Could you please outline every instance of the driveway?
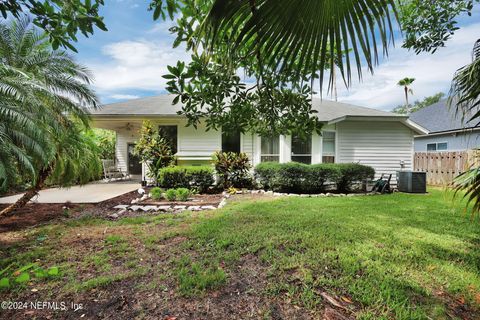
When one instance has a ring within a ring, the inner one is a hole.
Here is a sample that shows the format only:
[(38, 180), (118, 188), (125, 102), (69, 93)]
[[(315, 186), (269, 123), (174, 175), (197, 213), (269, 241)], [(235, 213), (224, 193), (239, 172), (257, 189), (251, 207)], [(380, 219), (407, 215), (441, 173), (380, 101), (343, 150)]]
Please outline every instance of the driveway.
[[(68, 188), (53, 188), (40, 191), (38, 196), (33, 198), (31, 202), (42, 203), (63, 203), (67, 202), (76, 203), (98, 203), (137, 189), (140, 187), (140, 183), (132, 181), (119, 181), (117, 182), (95, 182), (80, 186), (75, 186)], [(21, 194), (0, 198), (0, 204), (8, 204), (13, 203), (23, 195)]]

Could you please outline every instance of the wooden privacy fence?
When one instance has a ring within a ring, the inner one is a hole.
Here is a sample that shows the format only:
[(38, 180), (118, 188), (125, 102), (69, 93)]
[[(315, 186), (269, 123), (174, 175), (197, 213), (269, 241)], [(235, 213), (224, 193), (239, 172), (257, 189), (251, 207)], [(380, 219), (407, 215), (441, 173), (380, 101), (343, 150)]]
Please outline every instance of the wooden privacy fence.
[(444, 185), (450, 183), (457, 176), (472, 167), (476, 167), (480, 166), (480, 150), (469, 150), (467, 151), (445, 152), (416, 152), (414, 156), (414, 171), (427, 172), (427, 184), (432, 185)]

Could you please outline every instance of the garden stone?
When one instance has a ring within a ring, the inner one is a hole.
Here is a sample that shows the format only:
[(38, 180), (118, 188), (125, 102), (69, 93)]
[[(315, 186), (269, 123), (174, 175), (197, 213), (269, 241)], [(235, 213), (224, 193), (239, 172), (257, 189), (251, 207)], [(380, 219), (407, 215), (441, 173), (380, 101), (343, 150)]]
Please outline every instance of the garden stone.
[(140, 199), (142, 201), (148, 199), (148, 195), (144, 194)]
[(338, 196), (343, 197), (347, 195), (345, 194), (342, 193), (338, 194)]
[(144, 206), (142, 209), (142, 210), (147, 211), (157, 211), (157, 206), (151, 205), (147, 205), (149, 206)]
[(108, 216), (114, 219), (116, 219), (120, 216), (116, 213), (114, 213), (110, 215)]
[(269, 195), (273, 195), (273, 191), (265, 191), (264, 194)]
[(135, 204), (139, 201), (137, 199), (133, 199), (131, 202), (131, 204)]
[(121, 215), (125, 213), (126, 211), (127, 213), (127, 209), (123, 209), (121, 210), (116, 213), (117, 215)]
[(118, 205), (113, 208), (115, 209), (126, 209), (130, 206), (128, 205)]
[(274, 191), (273, 196), (281, 196), (284, 194), (281, 193), (275, 192)]
[(163, 211), (168, 211), (170, 208), (170, 206), (169, 206), (163, 205), (165, 206), (158, 206), (158, 210)]
[(221, 199), (223, 200), (219, 203), (218, 208), (223, 208), (226, 204), (227, 203), (225, 199)]
[(326, 193), (325, 196), (330, 197), (334, 196), (333, 195), (332, 193)]
[(186, 209), (187, 206), (183, 205), (177, 205), (173, 207), (173, 209), (178, 210), (182, 210)]
[(200, 211), (201, 209), (201, 207), (199, 206), (190, 206), (186, 209), (192, 211)]
[(137, 211), (142, 208), (142, 206), (134, 205), (132, 206), (130, 206), (129, 209), (133, 211)]
[(320, 193), (319, 195), (318, 193), (318, 197), (324, 197), (327, 195), (323, 193)]
[(230, 198), (231, 195), (230, 194), (226, 194), (222, 197), (226, 198)]
[(300, 194), (300, 197), (310, 197), (310, 195), (308, 194)]
[(348, 194), (345, 196), (349, 197), (353, 197), (358, 195), (356, 194)]
[(204, 210), (213, 210), (217, 209), (216, 207), (211, 205), (206, 205), (208, 206), (202, 206), (201, 208)]

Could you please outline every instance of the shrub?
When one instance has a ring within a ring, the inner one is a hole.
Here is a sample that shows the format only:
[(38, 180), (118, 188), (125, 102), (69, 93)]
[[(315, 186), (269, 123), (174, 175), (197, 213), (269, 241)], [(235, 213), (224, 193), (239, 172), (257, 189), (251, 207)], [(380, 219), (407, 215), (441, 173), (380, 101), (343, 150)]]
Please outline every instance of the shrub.
[(258, 165), (255, 169), (255, 176), (260, 185), (266, 189), (270, 189), (277, 192), (304, 193), (317, 193), (325, 191), (325, 184), (328, 182), (336, 183), (338, 192), (350, 192), (354, 182), (361, 181), (367, 178), (373, 178), (374, 174), (374, 169), (368, 166), (353, 163), (345, 164), (320, 164), (308, 165), (292, 162), (283, 164), (266, 162)]
[(309, 170), (305, 184), (310, 190), (306, 193), (320, 193), (325, 191), (325, 183), (330, 182), (337, 182), (341, 175), (341, 172), (337, 164), (329, 163), (323, 164), (315, 164), (309, 166)]
[(150, 195), (153, 200), (160, 200), (162, 197), (162, 189), (158, 187), (155, 187), (150, 190)]
[(271, 185), (274, 177), (281, 165), (282, 164), (280, 164), (276, 162), (265, 162), (258, 164), (255, 168), (255, 178), (260, 185), (260, 186), (266, 190), (270, 190), (272, 187)]
[(179, 188), (177, 189), (176, 190), (176, 196), (177, 200), (182, 201), (187, 201), (190, 196), (191, 196), (191, 192), (189, 189), (185, 188)]
[(179, 166), (171, 167), (164, 168), (158, 171), (157, 178), (159, 185), (165, 188), (194, 188), (202, 193), (207, 191), (210, 186), (214, 183), (214, 172), (212, 167), (208, 166), (187, 166), (183, 167)]
[(215, 170), (218, 176), (218, 185), (225, 190), (231, 187), (240, 188), (251, 187), (253, 181), (250, 173), (251, 165), (247, 155), (245, 153), (223, 152), (216, 152), (213, 156)]
[(293, 162), (281, 164), (277, 170), (271, 183), (272, 190), (279, 192), (297, 193), (301, 193), (305, 192), (308, 188), (308, 182), (309, 166), (305, 164)]
[(168, 189), (165, 193), (165, 198), (169, 201), (175, 201), (177, 196), (177, 191), (174, 189)]
[(360, 182), (366, 179), (373, 179), (375, 171), (372, 167), (355, 163), (344, 163), (342, 164), (337, 164), (341, 174), (339, 178), (336, 182), (337, 186), (337, 190), (341, 192), (347, 192), (351, 191), (354, 182)]

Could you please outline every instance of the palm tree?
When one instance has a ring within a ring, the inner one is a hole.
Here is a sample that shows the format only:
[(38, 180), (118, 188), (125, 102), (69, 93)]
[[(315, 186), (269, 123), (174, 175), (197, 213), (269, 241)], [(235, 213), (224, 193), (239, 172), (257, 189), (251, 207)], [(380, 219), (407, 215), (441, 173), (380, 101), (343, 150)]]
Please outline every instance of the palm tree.
[[(449, 102), (450, 107), (455, 107), (457, 113), (462, 115), (464, 121), (477, 124), (480, 117), (480, 39), (478, 39), (474, 46), (472, 54), (472, 63), (461, 68), (456, 72), (451, 86)], [(467, 198), (468, 202), (473, 204), (473, 213), (480, 213), (480, 167), (474, 167), (455, 178), (453, 184), (456, 196), (460, 192), (464, 192), (464, 197)]]
[[(206, 49), (211, 51), (219, 43), (226, 42), (231, 43), (232, 52), (240, 56), (254, 52), (261, 60), (261, 64), (269, 66), (271, 70), (278, 70), (282, 72), (294, 72), (305, 75), (319, 73), (320, 89), (324, 81), (325, 66), (330, 65), (330, 70), (334, 69), (335, 60), (340, 74), (347, 84), (350, 84), (352, 64), (356, 65), (357, 74), (361, 76), (363, 63), (371, 72), (378, 61), (378, 46), (386, 53), (389, 42), (393, 42), (393, 21), (397, 19), (395, 0), (378, 1), (372, 0), (244, 0), (215, 0), (202, 26), (200, 33), (206, 40)], [(330, 72), (330, 85), (332, 85), (334, 73)], [(342, 52), (349, 52), (353, 52), (342, 57)], [(336, 59), (331, 59), (335, 54)]]
[[(41, 189), (49, 177), (53, 177), (64, 168), (73, 169), (62, 177), (58, 176), (56, 180), (60, 185), (69, 185), (75, 178), (70, 173), (79, 172), (91, 166), (83, 161), (92, 161), (89, 151), (90, 146), (78, 137), (79, 131), (88, 126), (88, 108), (96, 108), (98, 99), (88, 86), (91, 77), (87, 69), (79, 65), (65, 52), (52, 50), (47, 37), (37, 31), (28, 18), (14, 20), (8, 24), (0, 23), (0, 186), (5, 189), (14, 183), (14, 179), (20, 177), (31, 181), (31, 187), (17, 203), (3, 210), (0, 215), (8, 213), (25, 204)], [(85, 159), (74, 156), (75, 150), (86, 155)], [(66, 158), (67, 153), (73, 157)], [(87, 173), (84, 177), (91, 177)]]
[(397, 84), (399, 86), (403, 87), (404, 89), (405, 96), (406, 102), (405, 107), (406, 109), (406, 113), (409, 114), (409, 102), (408, 97), (409, 93), (413, 95), (413, 91), (410, 87), (415, 80), (415, 78), (410, 78), (406, 77), (406, 78), (400, 80)]

